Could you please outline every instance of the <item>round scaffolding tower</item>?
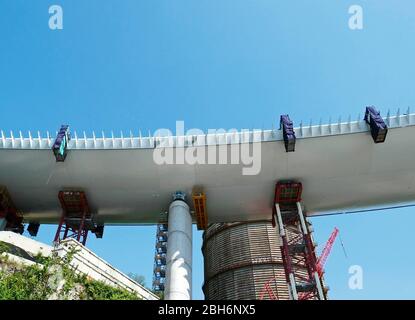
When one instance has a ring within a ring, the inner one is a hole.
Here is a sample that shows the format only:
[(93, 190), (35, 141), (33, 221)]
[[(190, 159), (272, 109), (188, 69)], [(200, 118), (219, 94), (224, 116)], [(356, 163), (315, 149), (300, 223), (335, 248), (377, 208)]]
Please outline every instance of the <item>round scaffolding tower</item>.
[[(255, 221), (240, 223), (225, 223), (211, 224), (204, 233), (202, 250), (204, 257), (204, 272), (205, 280), (203, 289), (206, 300), (231, 300), (272, 299), (289, 300), (289, 296), (280, 249), (281, 243), (278, 228), (273, 228), (271, 221)], [(299, 232), (294, 229), (287, 231), (294, 236)], [(306, 269), (302, 270), (301, 265), (299, 274), (306, 273)]]

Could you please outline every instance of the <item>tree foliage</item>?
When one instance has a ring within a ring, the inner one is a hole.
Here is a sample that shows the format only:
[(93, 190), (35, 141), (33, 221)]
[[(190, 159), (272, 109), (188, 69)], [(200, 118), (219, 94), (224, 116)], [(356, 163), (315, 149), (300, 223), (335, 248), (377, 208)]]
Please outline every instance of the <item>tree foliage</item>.
[(85, 275), (77, 272), (69, 265), (75, 252), (70, 252), (62, 258), (55, 255), (51, 257), (43, 257), (39, 256), (34, 260), (38, 263), (24, 266), (15, 264), (1, 253), (9, 251), (6, 245), (0, 245), (0, 300), (35, 300), (58, 299), (105, 300), (136, 300), (140, 299), (135, 293), (119, 288), (115, 288), (102, 282), (91, 279)]

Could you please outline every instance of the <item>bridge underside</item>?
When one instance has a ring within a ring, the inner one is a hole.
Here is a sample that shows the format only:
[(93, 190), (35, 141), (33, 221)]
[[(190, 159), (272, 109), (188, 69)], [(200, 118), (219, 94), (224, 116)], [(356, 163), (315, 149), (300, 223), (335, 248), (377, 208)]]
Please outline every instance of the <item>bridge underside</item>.
[[(306, 212), (310, 215), (338, 210), (415, 201), (415, 125), (390, 129), (385, 143), (374, 144), (369, 131), (297, 139), (295, 152), (287, 153), (281, 140), (261, 142), (261, 169), (257, 175), (242, 175), (244, 164), (157, 165), (153, 159), (153, 148), (109, 149), (70, 149), (65, 162), (57, 163), (50, 149), (20, 149), (0, 148), (0, 184), (7, 187), (18, 209), (24, 213), (25, 221), (45, 223), (57, 223), (62, 215), (57, 193), (64, 188), (77, 188), (85, 191), (92, 211), (100, 222), (107, 224), (157, 224), (161, 213), (166, 211), (171, 200), (171, 193), (178, 189), (190, 194), (194, 186), (202, 186), (206, 194), (210, 223), (269, 219), (271, 214), (275, 181), (286, 179), (298, 179), (304, 185), (303, 200)], [(198, 146), (208, 153), (218, 146)]]

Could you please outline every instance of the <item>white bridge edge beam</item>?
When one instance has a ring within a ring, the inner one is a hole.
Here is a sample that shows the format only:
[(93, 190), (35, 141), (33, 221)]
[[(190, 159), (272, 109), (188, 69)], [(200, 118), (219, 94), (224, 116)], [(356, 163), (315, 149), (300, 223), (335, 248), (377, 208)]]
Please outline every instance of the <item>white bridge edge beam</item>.
[(174, 200), (169, 207), (168, 220), (168, 235), (167, 250), (166, 273), (165, 300), (191, 300), (192, 296), (192, 221), (189, 207), (183, 200)]
[[(205, 146), (214, 145), (277, 141), (283, 140), (283, 135), (281, 130), (275, 129), (252, 129), (250, 130), (241, 130), (237, 132), (218, 132), (199, 135), (171, 136), (148, 136), (144, 137), (140, 135), (134, 137), (131, 132), (129, 137), (124, 137), (122, 132), (119, 137), (105, 137), (103, 132), (99, 138), (92, 132), (92, 137), (87, 138), (85, 132), (83, 137), (79, 137), (75, 131), (73, 137), (68, 143), (68, 150), (79, 150), (90, 149), (94, 150), (109, 149), (153, 149), (159, 146), (168, 147)], [(315, 125), (304, 125), (300, 122), (300, 126), (294, 128), (297, 139), (350, 134), (355, 133), (370, 132), (370, 126), (363, 120), (359, 118), (357, 121), (336, 122), (332, 123)], [(12, 130), (7, 137), (3, 130), (0, 130), (0, 149), (26, 149), (47, 150), (51, 148), (55, 137), (52, 138), (48, 132), (46, 137), (42, 137), (39, 131), (36, 138), (30, 132), (25, 137), (21, 131), (16, 138)], [(388, 115), (382, 118), (390, 129), (405, 127), (410, 126), (415, 126), (415, 113), (400, 114), (399, 109), (395, 116)]]

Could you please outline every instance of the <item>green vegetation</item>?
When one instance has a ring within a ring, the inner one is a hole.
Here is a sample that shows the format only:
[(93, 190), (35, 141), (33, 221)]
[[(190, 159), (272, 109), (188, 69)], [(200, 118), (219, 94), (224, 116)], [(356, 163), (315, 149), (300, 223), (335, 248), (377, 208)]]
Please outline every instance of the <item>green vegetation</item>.
[(145, 277), (143, 275), (139, 275), (131, 272), (127, 274), (128, 276), (129, 277), (136, 282), (149, 290), (154, 294), (161, 300), (164, 300), (164, 292), (162, 292), (156, 291), (150, 288), (146, 285)]
[[(17, 265), (4, 256), (0, 256), (0, 300), (35, 300), (58, 299), (64, 300), (69, 299), (92, 300), (139, 300), (139, 297), (133, 293), (123, 289), (113, 287), (99, 281), (93, 280), (82, 274), (76, 273), (74, 269), (69, 266), (75, 252), (68, 253), (63, 259), (57, 256), (47, 257), (35, 257), (36, 264), (25, 266)], [(0, 255), (4, 252), (9, 252), (9, 247), (3, 243), (0, 243)]]
[(146, 286), (145, 277), (143, 275), (139, 275), (131, 272), (127, 274), (127, 276), (139, 284), (148, 289), (150, 289)]
[(153, 291), (154, 294), (159, 297), (160, 300), (164, 300), (164, 291)]
[(8, 252), (9, 250), (9, 245), (6, 243), (2, 241), (0, 241), (0, 254), (4, 252)]

